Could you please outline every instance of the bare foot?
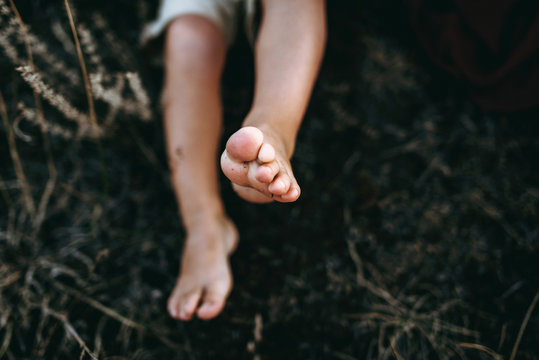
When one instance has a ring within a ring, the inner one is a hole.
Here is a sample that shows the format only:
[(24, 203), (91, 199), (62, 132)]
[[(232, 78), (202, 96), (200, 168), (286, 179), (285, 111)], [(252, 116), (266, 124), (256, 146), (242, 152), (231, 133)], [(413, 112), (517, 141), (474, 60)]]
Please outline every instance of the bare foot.
[(292, 202), (298, 199), (300, 194), (300, 188), (294, 176), (284, 142), (277, 134), (268, 129), (247, 126), (240, 129), (229, 138), (226, 148), (221, 157), (221, 167), (224, 173), (233, 184), (234, 189), (240, 197), (251, 202), (261, 203), (274, 201), (285, 202)]
[(232, 287), (232, 277), (228, 257), (234, 251), (238, 241), (238, 234), (234, 224), (228, 219), (223, 217), (199, 222), (189, 229), (183, 252), (179, 278), (168, 300), (168, 311), (173, 318), (180, 320), (190, 320), (195, 313), (199, 318), (207, 320), (215, 317), (222, 311), (227, 297)]

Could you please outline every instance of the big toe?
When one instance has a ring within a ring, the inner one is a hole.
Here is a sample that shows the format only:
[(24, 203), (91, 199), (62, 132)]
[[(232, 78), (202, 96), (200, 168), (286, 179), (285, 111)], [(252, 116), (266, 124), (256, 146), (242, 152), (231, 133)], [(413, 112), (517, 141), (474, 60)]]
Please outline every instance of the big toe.
[(206, 289), (205, 294), (204, 294), (200, 305), (197, 311), (197, 315), (200, 319), (207, 320), (211, 319), (217, 316), (222, 310), (224, 308), (226, 299), (230, 290), (230, 286), (225, 282), (217, 283), (210, 286)]
[(255, 127), (248, 126), (240, 129), (231, 136), (227, 142), (226, 146), (226, 150), (230, 157), (235, 160), (244, 162), (256, 160), (259, 152), (262, 146), (264, 137), (262, 131)]
[(205, 301), (197, 310), (197, 316), (201, 319), (205, 320), (209, 320), (217, 316), (222, 310), (224, 308), (225, 302), (224, 298), (214, 299)]
[(198, 289), (186, 294), (180, 294), (179, 291), (174, 291), (170, 297), (168, 303), (168, 309), (171, 316), (176, 319), (185, 321), (191, 319), (196, 309), (201, 297), (202, 289)]

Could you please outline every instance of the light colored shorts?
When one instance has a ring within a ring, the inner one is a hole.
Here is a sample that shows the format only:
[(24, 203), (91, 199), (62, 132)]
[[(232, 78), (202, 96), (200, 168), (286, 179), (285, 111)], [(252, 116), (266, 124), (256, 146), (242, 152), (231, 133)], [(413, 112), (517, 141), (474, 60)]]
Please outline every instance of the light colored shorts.
[(146, 25), (142, 33), (141, 41), (143, 45), (160, 36), (164, 31), (169, 23), (180, 15), (194, 14), (208, 18), (220, 27), (226, 39), (228, 44), (232, 43), (235, 37), (237, 27), (243, 12), (245, 21), (245, 30), (250, 42), (254, 43), (254, 24), (255, 20), (257, 0), (162, 0), (159, 9), (157, 19)]

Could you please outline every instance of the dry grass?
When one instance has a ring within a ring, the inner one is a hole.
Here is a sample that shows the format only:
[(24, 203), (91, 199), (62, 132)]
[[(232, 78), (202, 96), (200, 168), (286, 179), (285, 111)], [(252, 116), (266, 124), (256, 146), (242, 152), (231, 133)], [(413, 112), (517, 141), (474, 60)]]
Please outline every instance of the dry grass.
[(97, 126), (97, 122), (94, 104), (90, 83), (87, 70), (86, 65), (79, 40), (78, 34), (73, 17), (70, 5), (68, 0), (65, 0), (65, 6), (69, 20), (69, 23), (72, 31), (80, 66), (82, 72), (82, 76), (84, 81), (85, 89), (88, 101), (89, 115), (92, 125), (95, 129)]
[[(231, 358), (277, 359), (534, 359), (537, 328), (537, 226), (539, 198), (537, 186), (538, 126), (527, 118), (497, 117), (479, 112), (443, 75), (431, 82), (421, 63), (410, 61), (404, 34), (384, 35), (367, 5), (360, 34), (347, 6), (331, 4), (330, 24), (335, 24), (326, 61), (311, 108), (300, 136), (294, 164), (303, 188), (302, 200), (293, 207), (254, 207), (238, 201), (224, 184), (224, 195), (241, 232), (243, 242), (232, 260), (236, 286), (224, 313), (217, 321), (182, 324), (170, 320), (165, 311), (166, 294), (174, 283), (183, 235), (168, 180), (158, 112), (152, 107), (156, 102), (161, 72), (148, 66), (137, 49), (136, 33), (152, 13), (153, 4), (147, 1), (87, 4), (79, 2), (31, 3), (0, 0), (0, 61), (3, 77), (0, 84), (1, 148), (0, 195), (0, 358), (169, 359)], [(232, 51), (224, 85), (227, 133), (233, 130), (250, 104), (245, 41)], [(447, 89), (431, 94), (434, 81), (446, 81)], [(129, 16), (112, 21), (121, 7)]]

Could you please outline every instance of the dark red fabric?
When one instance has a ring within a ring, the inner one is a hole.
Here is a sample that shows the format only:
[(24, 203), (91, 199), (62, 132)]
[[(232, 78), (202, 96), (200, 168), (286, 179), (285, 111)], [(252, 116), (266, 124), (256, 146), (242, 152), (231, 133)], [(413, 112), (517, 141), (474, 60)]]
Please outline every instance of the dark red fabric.
[(539, 106), (539, 0), (410, 0), (411, 22), (423, 47), (436, 63), (455, 77), (468, 84), (473, 102), (488, 110), (507, 112), (531, 108)]

